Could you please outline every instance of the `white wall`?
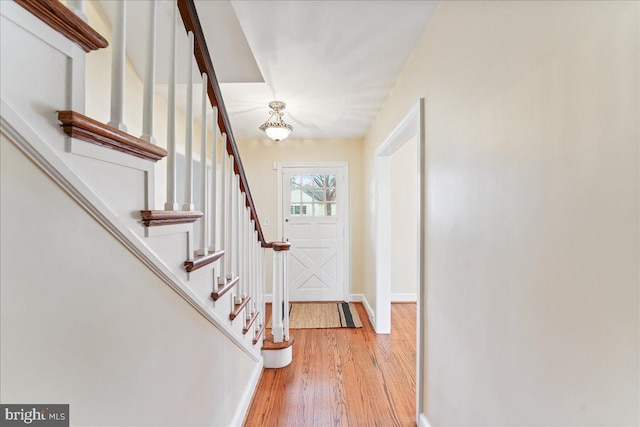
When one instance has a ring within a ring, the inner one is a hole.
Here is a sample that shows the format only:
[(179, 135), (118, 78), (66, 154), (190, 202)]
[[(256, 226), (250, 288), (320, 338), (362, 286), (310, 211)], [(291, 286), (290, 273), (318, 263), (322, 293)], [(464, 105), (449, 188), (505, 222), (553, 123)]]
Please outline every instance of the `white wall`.
[(230, 425), (257, 364), (166, 285), (37, 168), (3, 134), (1, 144), (0, 233), (2, 237), (0, 259), (0, 391), (3, 403), (70, 403), (72, 425)]
[[(426, 363), (423, 409), (432, 426), (490, 425), (583, 426), (628, 426), (640, 424), (639, 359), (639, 192), (639, 2), (443, 2), (418, 45), (365, 140), (365, 196), (374, 197), (374, 151), (421, 96), (426, 98), (427, 190), (427, 252), (423, 260), (427, 269), (427, 323), (423, 338)], [(368, 244), (372, 239), (372, 207), (366, 204), (364, 292), (373, 297), (373, 254)]]
[(391, 155), (391, 186), (394, 190), (391, 195), (391, 301), (415, 301), (417, 287), (418, 243), (417, 184), (418, 178), (417, 140), (415, 136)]

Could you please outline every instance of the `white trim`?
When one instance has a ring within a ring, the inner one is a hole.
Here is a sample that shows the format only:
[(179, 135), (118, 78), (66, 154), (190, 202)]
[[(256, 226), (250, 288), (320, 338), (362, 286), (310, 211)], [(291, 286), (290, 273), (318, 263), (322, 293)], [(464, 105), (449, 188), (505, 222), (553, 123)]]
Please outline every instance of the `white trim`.
[(348, 301), (353, 302), (361, 302), (366, 310), (370, 322), (375, 330), (375, 313), (364, 294), (350, 294), (348, 300)]
[(15, 2), (0, 1), (0, 14), (41, 41), (69, 57), (74, 57), (74, 53), (78, 52), (75, 48), (75, 44), (60, 33), (44, 23), (37, 17)]
[(350, 294), (348, 299), (347, 302), (359, 302), (363, 303), (365, 296), (362, 294)]
[(285, 163), (277, 163), (277, 233), (278, 239), (283, 239), (284, 220), (283, 213), (283, 195), (282, 188), (283, 184), (282, 179), (283, 173), (285, 168), (340, 168), (344, 171), (343, 184), (347, 190), (347, 194), (342, 199), (343, 210), (344, 238), (344, 250), (343, 261), (344, 265), (343, 272), (343, 290), (342, 294), (344, 300), (348, 300), (351, 287), (351, 228), (350, 205), (351, 190), (350, 187), (350, 167), (349, 162), (289, 162)]
[(424, 413), (420, 413), (419, 416), (419, 418), (418, 427), (430, 427), (430, 425)]
[[(391, 251), (390, 247), (391, 207), (390, 199), (391, 195), (391, 155), (411, 139), (410, 138), (418, 133), (419, 114), (422, 105), (418, 102), (376, 150), (375, 165), (375, 177), (376, 187), (375, 202), (376, 206), (375, 233), (376, 281), (375, 285), (376, 301), (375, 309), (376, 319), (376, 332), (380, 334), (387, 334), (391, 332)], [(420, 175), (421, 165), (418, 165)]]
[(244, 342), (243, 336), (237, 336), (227, 328), (225, 319), (221, 319), (213, 310), (202, 303), (199, 297), (146, 246), (140, 237), (126, 227), (119, 218), (100, 198), (45, 141), (41, 139), (38, 135), (6, 100), (2, 99), (1, 103), (0, 130), (23, 152), (40, 168), (49, 176), (83, 208), (154, 273), (184, 299), (205, 318), (255, 361), (262, 360), (253, 348), (247, 348)]
[[(426, 370), (426, 362), (427, 354), (424, 348), (427, 342), (426, 338), (427, 332), (426, 324), (427, 320), (427, 267), (426, 262), (427, 244), (427, 160), (425, 126), (425, 99), (421, 97), (418, 101), (418, 146), (419, 156), (418, 215), (419, 219), (418, 228), (419, 232), (418, 251), (418, 273), (416, 338), (416, 411), (420, 420), (424, 410), (423, 403), (426, 384), (423, 380)], [(426, 416), (423, 420), (427, 421)], [(425, 425), (429, 426), (428, 421)]]
[(248, 383), (240, 400), (233, 418), (230, 424), (232, 426), (242, 426), (246, 417), (247, 416), (250, 404), (257, 389), (257, 386), (263, 371), (263, 362), (262, 359), (256, 364), (254, 368)]
[(84, 114), (85, 110), (85, 70), (86, 54), (78, 45), (67, 38), (58, 31), (45, 24), (36, 16), (14, 2), (0, 1), (0, 15), (34, 37), (66, 56), (70, 63), (70, 68), (69, 73), (71, 74), (66, 92), (69, 101), (65, 108)]
[(417, 300), (417, 293), (391, 293), (391, 301), (392, 303), (397, 302), (416, 302)]
[(145, 227), (145, 237), (157, 237), (176, 234), (189, 233), (189, 238), (191, 238), (193, 231), (193, 224), (189, 223), (184, 223), (181, 224), (164, 225), (160, 227)]
[(265, 294), (264, 297), (264, 302), (267, 303), (272, 303), (273, 299), (273, 295), (271, 294)]
[(418, 268), (416, 272), (418, 286), (416, 295), (417, 307), (416, 340), (416, 419), (419, 424), (421, 419), (424, 385), (422, 380), (425, 370), (425, 355), (422, 347), (425, 340), (423, 336), (426, 332), (426, 268), (424, 256), (426, 252), (426, 163), (424, 98), (420, 98), (418, 101), (376, 151), (375, 166), (376, 193), (375, 198), (376, 207), (375, 214), (375, 242), (376, 275), (375, 288), (376, 295), (375, 318), (375, 329), (377, 333), (390, 333), (391, 325), (391, 293), (390, 238), (391, 216), (390, 197), (391, 155), (415, 136), (417, 137), (418, 191), (416, 195), (418, 202), (416, 217), (419, 232), (417, 237), (418, 249)]

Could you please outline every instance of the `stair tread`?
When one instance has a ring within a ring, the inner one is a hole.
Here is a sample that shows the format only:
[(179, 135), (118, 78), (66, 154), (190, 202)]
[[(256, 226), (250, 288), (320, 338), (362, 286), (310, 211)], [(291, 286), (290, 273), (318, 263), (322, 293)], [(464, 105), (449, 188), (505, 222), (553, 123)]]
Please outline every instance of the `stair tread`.
[(273, 342), (273, 333), (267, 333), (266, 338), (263, 342), (262, 350), (278, 350), (282, 349), (287, 348), (293, 345), (294, 341), (294, 338), (291, 334), (289, 337), (289, 341), (285, 341), (278, 343)]

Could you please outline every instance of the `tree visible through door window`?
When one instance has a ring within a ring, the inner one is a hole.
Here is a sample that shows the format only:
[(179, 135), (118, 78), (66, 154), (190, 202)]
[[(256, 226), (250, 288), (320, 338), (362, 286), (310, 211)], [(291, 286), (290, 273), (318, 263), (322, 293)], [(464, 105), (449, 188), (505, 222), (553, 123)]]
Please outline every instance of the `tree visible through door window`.
[(290, 181), (290, 190), (291, 194), (290, 203), (290, 212), (291, 216), (336, 216), (336, 175), (292, 175)]

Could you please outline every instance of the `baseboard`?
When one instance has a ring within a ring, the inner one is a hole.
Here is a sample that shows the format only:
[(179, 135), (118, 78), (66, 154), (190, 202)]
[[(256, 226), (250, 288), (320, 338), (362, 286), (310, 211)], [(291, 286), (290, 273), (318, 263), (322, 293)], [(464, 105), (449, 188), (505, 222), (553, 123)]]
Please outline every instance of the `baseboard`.
[(375, 329), (375, 316), (374, 312), (365, 295), (363, 294), (350, 294), (348, 299), (352, 302), (361, 302), (366, 310), (370, 322)]
[(243, 425), (245, 419), (248, 413), (248, 410), (254, 395), (263, 370), (263, 360), (261, 359), (256, 365), (252, 373), (246, 388), (237, 408), (236, 412), (230, 425), (239, 427)]
[(424, 413), (420, 413), (419, 418), (419, 422), (418, 427), (430, 427), (430, 425)]
[(349, 302), (363, 302), (364, 297), (365, 298), (363, 294), (349, 294)]
[(272, 295), (273, 294), (265, 294), (264, 297), (264, 302), (267, 303), (272, 303), (273, 300)]
[(417, 300), (417, 294), (415, 293), (392, 293), (391, 296), (391, 302), (416, 302)]

